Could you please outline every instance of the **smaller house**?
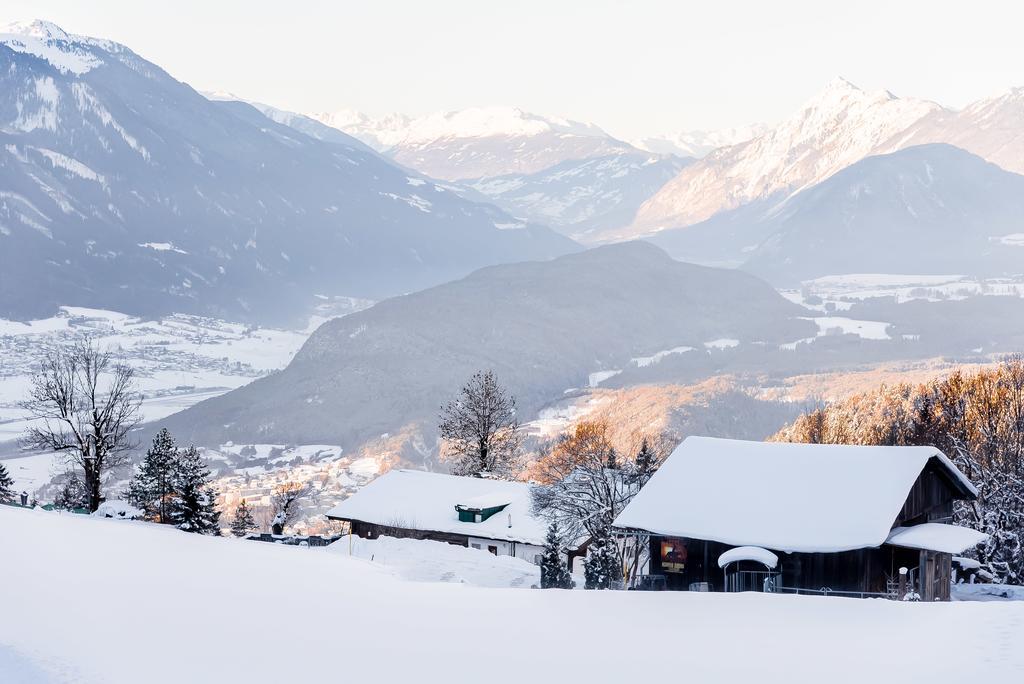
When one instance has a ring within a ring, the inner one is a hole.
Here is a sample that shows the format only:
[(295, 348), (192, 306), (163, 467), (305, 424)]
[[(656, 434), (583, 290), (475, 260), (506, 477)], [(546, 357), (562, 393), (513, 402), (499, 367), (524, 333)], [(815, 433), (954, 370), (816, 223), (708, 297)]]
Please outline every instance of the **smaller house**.
[[(532, 514), (531, 484), (408, 470), (393, 470), (381, 476), (326, 513), (329, 519), (348, 522), (354, 535), (369, 539), (385, 536), (439, 541), (488, 551), (495, 555), (521, 558), (539, 564), (547, 531), (547, 521)], [(567, 551), (567, 561), (571, 564), (575, 556), (583, 554), (578, 548)]]

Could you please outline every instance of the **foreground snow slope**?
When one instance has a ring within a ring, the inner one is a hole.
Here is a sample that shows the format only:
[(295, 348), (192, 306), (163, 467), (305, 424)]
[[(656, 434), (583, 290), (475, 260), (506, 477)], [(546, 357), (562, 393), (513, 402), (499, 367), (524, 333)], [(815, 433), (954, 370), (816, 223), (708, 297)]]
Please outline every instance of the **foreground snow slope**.
[(380, 681), (477, 682), (484, 671), (490, 683), (539, 678), (543, 681), (643, 681), (663, 677), (668, 662), (691, 681), (830, 681), (1017, 681), (1024, 672), (1024, 652), (1018, 646), (1024, 623), (1024, 603), (905, 604), (892, 602), (783, 596), (482, 589), (446, 584), (405, 582), (367, 562), (318, 550), (194, 536), (155, 526), (0, 507), (0, 583), (4, 613), (0, 623), (0, 665), (32, 672), (33, 682), (90, 684), (113, 683)]

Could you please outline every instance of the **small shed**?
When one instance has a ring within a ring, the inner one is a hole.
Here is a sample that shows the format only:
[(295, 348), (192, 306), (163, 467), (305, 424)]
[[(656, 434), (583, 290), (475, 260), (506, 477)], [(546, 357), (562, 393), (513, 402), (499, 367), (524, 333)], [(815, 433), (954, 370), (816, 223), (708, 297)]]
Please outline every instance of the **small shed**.
[(651, 533), (651, 574), (665, 575), (667, 588), (688, 589), (691, 585), (720, 590), (761, 590), (885, 596), (895, 593), (900, 567), (907, 567), (924, 600), (948, 599), (952, 558), (986, 539), (984, 534), (951, 524), (954, 500), (976, 498), (976, 489), (944, 454), (930, 447), (878, 447), (771, 443), (692, 437), (685, 440), (615, 521), (617, 527)]

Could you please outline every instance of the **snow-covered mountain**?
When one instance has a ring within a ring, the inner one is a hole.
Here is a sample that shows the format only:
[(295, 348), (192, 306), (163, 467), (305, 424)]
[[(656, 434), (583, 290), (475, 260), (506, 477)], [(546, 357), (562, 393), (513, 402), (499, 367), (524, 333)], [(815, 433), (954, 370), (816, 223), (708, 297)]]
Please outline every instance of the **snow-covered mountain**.
[(769, 128), (763, 124), (752, 124), (737, 127), (713, 130), (699, 130), (681, 131), (669, 134), (651, 136), (630, 140), (631, 144), (639, 149), (659, 154), (670, 154), (685, 157), (701, 158), (716, 149), (735, 145), (746, 142), (765, 133)]
[(1024, 173), (1024, 88), (1017, 87), (995, 96), (977, 101), (960, 111), (938, 110), (911, 126), (901, 137), (900, 144), (905, 146), (936, 142), (948, 143), (966, 150), (1015, 173)]
[(0, 317), (45, 317), (59, 305), (91, 306), (135, 314), (198, 313), (234, 320), (300, 319), (319, 296), (362, 296), (376, 299), (449, 280), (485, 264), (549, 257), (576, 249), (571, 241), (545, 228), (526, 225), (494, 207), (471, 202), (389, 162), (359, 142), (340, 133), (319, 140), (275, 122), (247, 103), (211, 101), (120, 44), (67, 34), (52, 23), (38, 22), (5, 29), (0, 43)]
[(376, 120), (351, 110), (313, 116), (317, 120), (340, 129), (383, 151), (399, 163), (433, 178), (451, 181), (496, 177), (512, 174), (532, 174), (568, 160), (582, 159), (635, 150), (628, 144), (613, 138), (593, 124), (536, 115), (513, 107), (478, 107), (411, 118), (395, 114)]
[(774, 206), (751, 204), (689, 227), (662, 232), (651, 239), (678, 258), (735, 263), (778, 284), (790, 285), (821, 276), (856, 273), (1015, 275), (1024, 270), (1024, 176), (1008, 172), (964, 150), (945, 144), (929, 144), (866, 158)]
[(587, 242), (590, 236), (629, 225), (634, 218), (637, 208), (692, 160), (678, 157), (637, 151), (577, 160), (568, 160), (534, 174), (502, 176), (471, 181), (468, 185), (511, 214), (549, 226), (582, 242)]
[(807, 103), (792, 117), (746, 143), (718, 150), (686, 168), (641, 207), (633, 226), (622, 234), (608, 237), (626, 237), (653, 233), (663, 229), (694, 224), (725, 210), (733, 209), (747, 203), (770, 198), (779, 199), (820, 182), (845, 167), (869, 155), (887, 152), (903, 147), (898, 137), (915, 123), (943, 110), (937, 103), (911, 98), (900, 98), (887, 91), (867, 92), (842, 79), (836, 79)]
[[(675, 145), (667, 152), (649, 153), (614, 138), (593, 124), (545, 117), (509, 107), (486, 107), (439, 113), (414, 119), (395, 113), (377, 120), (354, 110), (314, 115), (315, 120), (350, 134), (399, 163), (434, 178), (457, 182), (473, 191), (465, 196), (493, 202), (516, 216), (551, 226), (562, 233), (584, 239), (630, 225), (638, 208), (690, 161), (675, 154)], [(305, 131), (310, 121), (301, 116), (278, 111), (266, 113), (274, 119)]]
[(392, 113), (376, 118), (354, 109), (343, 109), (333, 112), (322, 112), (310, 114), (311, 118), (327, 126), (343, 131), (356, 138), (378, 151), (382, 152), (401, 142), (405, 138), (413, 120), (411, 117), (398, 113)]

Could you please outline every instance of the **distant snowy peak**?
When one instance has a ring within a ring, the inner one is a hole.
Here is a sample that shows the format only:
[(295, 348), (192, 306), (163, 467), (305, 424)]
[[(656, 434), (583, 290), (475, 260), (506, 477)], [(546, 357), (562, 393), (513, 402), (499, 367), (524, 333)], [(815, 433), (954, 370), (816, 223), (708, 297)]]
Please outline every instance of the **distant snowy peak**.
[(741, 144), (761, 135), (767, 131), (767, 125), (759, 123), (717, 130), (697, 130), (683, 131), (671, 134), (653, 136), (631, 140), (631, 144), (639, 149), (659, 154), (670, 154), (687, 157), (701, 158), (716, 149)]
[(528, 137), (552, 132), (594, 137), (609, 137), (606, 133), (594, 124), (539, 116), (514, 107), (490, 106), (435, 113), (415, 118), (393, 112), (377, 119), (357, 110), (345, 109), (336, 112), (312, 114), (312, 118), (341, 130), (380, 150), (400, 145), (422, 145), (445, 139), (482, 138), (501, 136), (516, 137)]
[(611, 136), (594, 124), (533, 114), (514, 107), (492, 106), (443, 112), (412, 118), (399, 114), (392, 114), (376, 119), (358, 111), (344, 110), (329, 114), (310, 115), (317, 121), (336, 128), (383, 152), (402, 165), (438, 179), (456, 181), (538, 172), (568, 160), (579, 160), (623, 152), (636, 153), (636, 148)]
[(103, 58), (97, 52), (112, 52), (124, 50), (123, 46), (110, 41), (70, 34), (52, 22), (37, 19), (30, 22), (16, 22), (0, 27), (0, 43), (17, 52), (34, 55), (48, 62), (62, 73), (80, 75), (87, 72), (103, 63)]
[(889, 152), (906, 145), (899, 137), (914, 124), (945, 110), (938, 104), (925, 100), (898, 97), (887, 91), (867, 92), (838, 77), (809, 100), (793, 116), (746, 143), (717, 150), (684, 170), (641, 207), (631, 232), (632, 236), (646, 234), (670, 227), (686, 226), (706, 219), (721, 211), (731, 209), (756, 200), (787, 195), (819, 182), (868, 155)]
[(607, 134), (594, 124), (580, 122), (557, 118), (549, 118), (529, 113), (514, 107), (481, 107), (448, 112), (436, 113), (411, 121), (404, 142), (408, 144), (425, 143), (444, 138), (483, 138), (496, 136), (527, 137), (549, 133), (561, 133), (579, 136), (606, 138)]
[(979, 156), (1011, 172), (1024, 174), (1024, 88), (1017, 87), (975, 102), (958, 112), (944, 110), (936, 112), (912, 126), (900, 140), (902, 146), (939, 142), (947, 143), (961, 148)]
[(397, 144), (403, 139), (412, 120), (408, 116), (398, 113), (391, 113), (376, 119), (362, 112), (351, 109), (344, 109), (334, 112), (325, 112), (309, 114), (310, 118), (346, 133), (354, 137), (378, 151), (383, 151)]
[(37, 19), (29, 22), (21, 21), (12, 22), (0, 28), (0, 32), (7, 34), (17, 35), (46, 40), (61, 40), (68, 41), (74, 38), (55, 23), (44, 20)]

